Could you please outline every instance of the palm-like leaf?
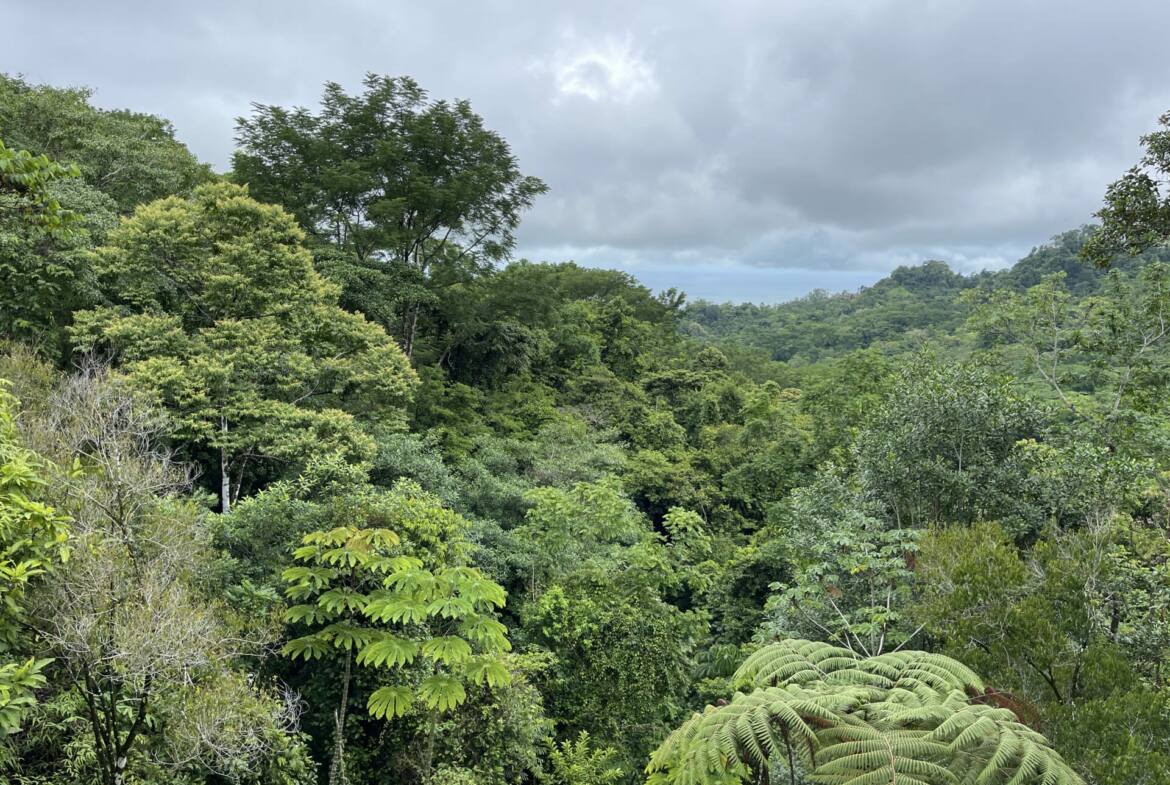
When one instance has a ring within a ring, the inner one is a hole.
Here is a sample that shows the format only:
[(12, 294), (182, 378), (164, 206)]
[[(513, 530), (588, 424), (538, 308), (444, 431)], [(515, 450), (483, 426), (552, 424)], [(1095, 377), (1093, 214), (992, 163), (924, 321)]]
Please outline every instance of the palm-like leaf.
[(463, 620), (460, 625), (460, 631), (467, 639), (494, 649), (510, 650), (511, 646), (507, 639), (507, 629), (504, 624), (493, 618), (486, 616), (475, 615)]
[(809, 780), (827, 785), (958, 785), (960, 779), (947, 768), (952, 759), (948, 745), (930, 739), (924, 732), (904, 729), (880, 730), (866, 723), (850, 723), (823, 730), (817, 737), (823, 746), (817, 755), (815, 768)]
[(449, 665), (457, 665), (465, 662), (471, 657), (471, 646), (461, 638), (453, 636), (442, 636), (425, 641), (422, 646), (422, 650), (425, 655), (433, 660)]
[(469, 679), (475, 683), (480, 684), (486, 683), (490, 687), (494, 688), (500, 686), (509, 684), (511, 680), (511, 674), (503, 662), (497, 659), (489, 657), (478, 657), (469, 662), (465, 669)]
[(367, 708), (370, 714), (378, 719), (392, 718), (404, 715), (409, 709), (413, 701), (412, 691), (408, 687), (400, 686), (389, 686), (380, 688), (371, 694), (367, 702)]
[(860, 659), (852, 651), (822, 643), (802, 640), (785, 640), (758, 650), (747, 658), (733, 676), (733, 682), (737, 687), (767, 685), (801, 684), (825, 679), (834, 672), (856, 670)]
[(306, 660), (312, 660), (323, 656), (331, 650), (330, 642), (315, 634), (293, 639), (287, 642), (282, 649), (282, 653), (293, 659), (302, 658)]
[(392, 635), (386, 634), (376, 641), (363, 648), (356, 657), (359, 664), (380, 667), (386, 666), (395, 667), (410, 664), (418, 654), (419, 643)]
[(315, 604), (300, 604), (288, 608), (284, 615), (286, 621), (292, 623), (303, 623), (309, 625), (324, 623), (335, 618), (335, 614), (329, 612)]
[(447, 711), (456, 707), (466, 699), (466, 693), (463, 684), (456, 678), (448, 674), (435, 674), (423, 680), (418, 689), (419, 696), (429, 708)]
[(427, 617), (427, 611), (428, 603), (405, 596), (393, 595), (371, 600), (363, 610), (366, 616), (374, 620), (407, 624), (412, 623), (422, 623)]

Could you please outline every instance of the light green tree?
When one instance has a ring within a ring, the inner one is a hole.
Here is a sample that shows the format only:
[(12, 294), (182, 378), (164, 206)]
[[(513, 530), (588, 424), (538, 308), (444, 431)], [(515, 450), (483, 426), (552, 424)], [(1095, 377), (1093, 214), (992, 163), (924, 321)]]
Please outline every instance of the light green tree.
[(72, 336), (78, 350), (108, 352), (137, 386), (152, 393), (174, 416), (177, 437), (215, 456), (222, 510), (226, 513), (256, 474), (270, 477), (303, 464), (311, 454), (340, 451), (354, 462), (370, 458), (374, 445), (356, 424), (353, 412), (385, 422), (399, 421), (416, 379), (404, 355), (381, 328), (337, 306), (338, 291), (315, 272), (300, 229), (283, 209), (256, 202), (243, 187), (219, 183), (200, 186), (191, 198), (170, 197), (141, 207), (111, 234), (96, 263), (102, 290), (110, 304), (75, 314)]
[(587, 731), (581, 731), (575, 740), (570, 740), (556, 746), (548, 753), (552, 771), (551, 782), (555, 785), (608, 785), (619, 780), (622, 775), (622, 769), (611, 764), (616, 751), (611, 748), (597, 748), (592, 745)]

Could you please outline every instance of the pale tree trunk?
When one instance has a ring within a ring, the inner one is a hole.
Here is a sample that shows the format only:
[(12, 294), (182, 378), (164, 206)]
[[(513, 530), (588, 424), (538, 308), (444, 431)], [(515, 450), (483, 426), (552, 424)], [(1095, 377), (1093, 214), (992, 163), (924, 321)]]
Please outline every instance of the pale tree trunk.
[[(220, 454), (221, 483), (220, 484), (221, 512), (224, 514), (230, 513), (231, 507), (231, 478), (229, 466), (228, 452), (226, 446), (221, 446)], [(226, 418), (221, 418), (221, 432), (226, 435), (228, 432), (228, 427)]]
[(420, 777), (422, 781), (427, 782), (431, 779), (433, 772), (432, 766), (434, 758), (435, 739), (437, 731), (437, 720), (435, 711), (431, 710), (428, 714), (428, 718), (426, 728), (426, 739), (423, 753), (420, 764)]
[(403, 311), (401, 321), (401, 347), (408, 360), (412, 359), (413, 349), (417, 332), (417, 324), (422, 304), (416, 300)]
[(412, 359), (413, 347), (415, 340), (420, 306), (417, 302), (410, 312), (408, 328), (404, 339), (405, 341), (404, 352), (408, 360)]
[(335, 744), (333, 758), (331, 762), (328, 785), (347, 785), (348, 781), (345, 764), (345, 722), (347, 710), (348, 696), (351, 673), (351, 652), (347, 649), (343, 677), (342, 693), (339, 706), (335, 714)]

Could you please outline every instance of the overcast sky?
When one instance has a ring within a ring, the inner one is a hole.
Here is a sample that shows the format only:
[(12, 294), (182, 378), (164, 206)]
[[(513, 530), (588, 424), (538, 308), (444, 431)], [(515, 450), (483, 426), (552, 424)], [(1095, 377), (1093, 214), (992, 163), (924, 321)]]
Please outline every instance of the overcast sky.
[(223, 171), (233, 148), (234, 120), (254, 102), (314, 106), (326, 79), (357, 89), (365, 72), (413, 76), (436, 97), (464, 98), (511, 143), (524, 172), (542, 177), (551, 187), (523, 223), (518, 254), (536, 260), (565, 260), (629, 270), (655, 288), (677, 285), (695, 297), (775, 302), (819, 288), (854, 289), (898, 265), (937, 257), (964, 271), (1003, 266), (1054, 234), (1088, 221), (1108, 183), (1137, 160), (1139, 138), (1170, 105), (1170, 3), (1165, 0), (776, 0), (769, 2), (496, 1), (222, 0), (129, 2), (0, 0), (9, 33), (0, 47), (0, 69), (52, 84), (92, 86), (100, 106), (133, 108), (166, 116), (196, 154)]

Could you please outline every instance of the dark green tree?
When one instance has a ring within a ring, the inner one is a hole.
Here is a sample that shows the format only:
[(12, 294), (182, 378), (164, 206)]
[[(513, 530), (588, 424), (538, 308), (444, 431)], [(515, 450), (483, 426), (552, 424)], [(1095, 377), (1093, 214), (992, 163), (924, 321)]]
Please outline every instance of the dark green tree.
[(92, 91), (86, 88), (57, 88), (46, 85), (33, 85), (19, 78), (0, 74), (0, 138), (12, 145), (75, 167), (85, 182), (114, 199), (121, 212), (128, 213), (139, 204), (174, 194), (183, 194), (212, 177), (209, 166), (200, 163), (176, 137), (170, 122), (156, 116), (124, 110), (103, 110), (90, 105)]
[[(343, 250), (347, 266), (338, 274), (346, 285), (345, 302), (394, 328), (407, 355), (412, 355), (421, 308), (434, 302), (432, 282), (436, 269), (464, 266), (480, 268), (508, 257), (521, 214), (546, 187), (539, 179), (521, 174), (507, 142), (484, 125), (466, 101), (432, 101), (414, 80), (368, 74), (361, 95), (348, 95), (338, 83), (326, 84), (319, 112), (256, 104), (252, 117), (239, 119), (237, 129), (238, 150), (233, 158), (233, 177), (249, 185), (257, 198), (283, 204), (309, 232)], [(384, 320), (391, 311), (398, 321), (393, 325)]]
[(44, 155), (34, 155), (26, 150), (9, 148), (0, 140), (0, 214), (17, 213), (48, 229), (60, 229), (62, 224), (71, 216), (61, 205), (51, 189), (51, 185), (60, 179), (77, 176), (79, 170), (74, 166), (65, 166)]
[(1170, 238), (1170, 192), (1166, 191), (1170, 175), (1170, 111), (1159, 118), (1160, 129), (1140, 137), (1145, 153), (1140, 162), (1107, 188), (1102, 208), (1095, 214), (1101, 221), (1101, 227), (1090, 235), (1081, 252), (1083, 257), (1098, 267), (1107, 267), (1122, 255), (1134, 256), (1153, 247), (1165, 245)]
[(978, 363), (947, 363), (922, 354), (905, 363), (893, 383), (885, 402), (872, 413), (856, 442), (855, 457), (864, 485), (884, 504), (897, 525), (915, 527), (938, 522), (955, 523), (1020, 514), (1019, 471), (1010, 463), (1017, 441), (1038, 436), (1044, 421), (1040, 408), (1014, 390), (1009, 379)]

